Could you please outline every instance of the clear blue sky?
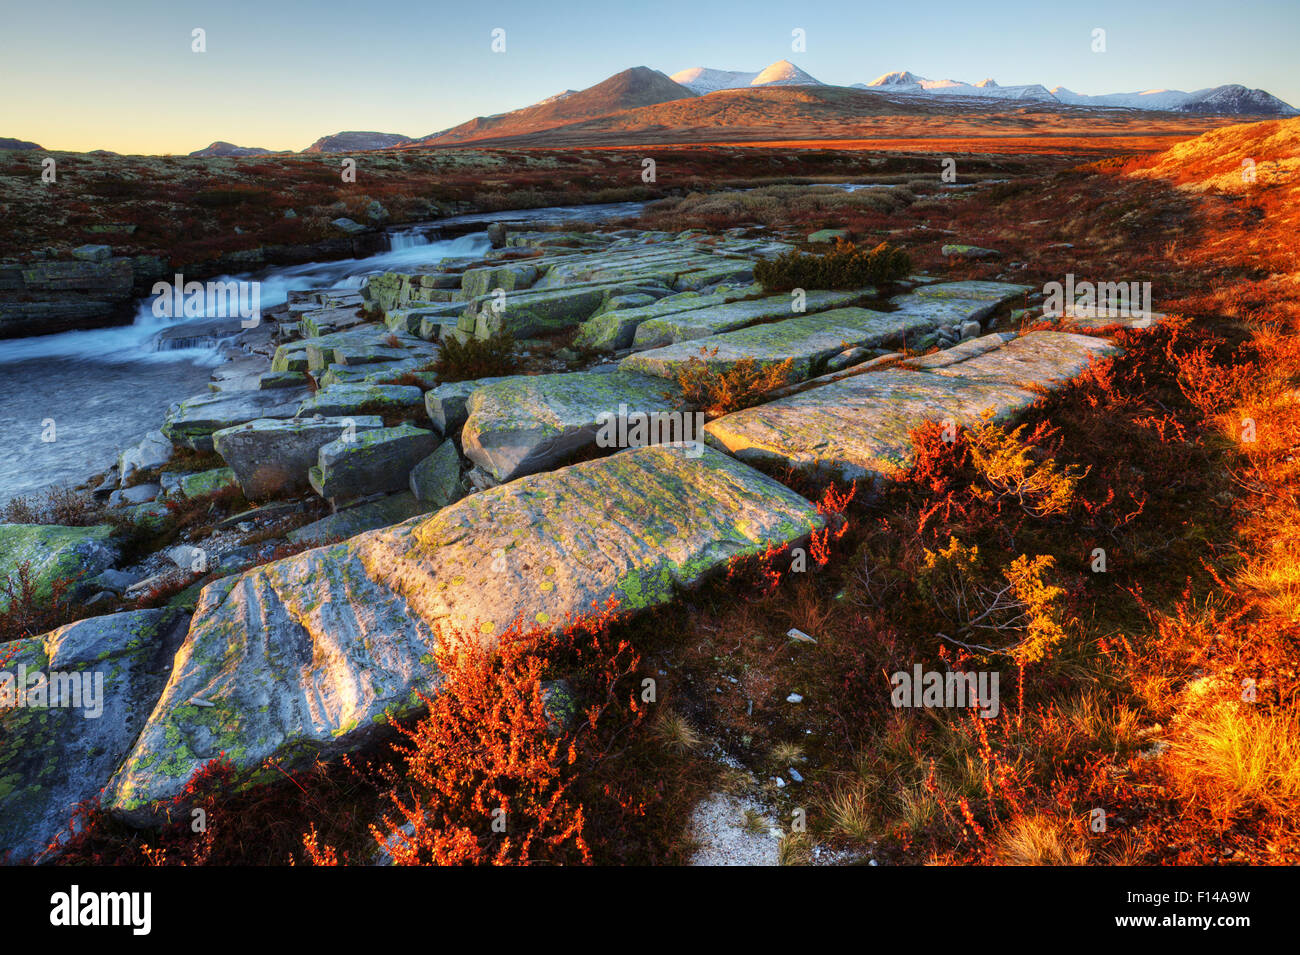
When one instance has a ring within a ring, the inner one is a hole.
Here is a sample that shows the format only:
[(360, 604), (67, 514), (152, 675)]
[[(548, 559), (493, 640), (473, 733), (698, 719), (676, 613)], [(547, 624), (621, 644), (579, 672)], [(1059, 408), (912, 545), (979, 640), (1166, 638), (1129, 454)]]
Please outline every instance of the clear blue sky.
[[(1004, 85), (1038, 82), (1092, 94), (1164, 87), (1188, 90), (1234, 82), (1261, 88), (1300, 106), (1300, 69), (1296, 68), (1300, 2), (1289, 0), (1090, 1), (1086, 3), (915, 0), (911, 3), (671, 0), (581, 0), (448, 3), (435, 0), (68, 0), (28, 3), (6, 0), (0, 44), (0, 135), (29, 139), (58, 150), (104, 148), (122, 152), (189, 152), (219, 138), (242, 145), (301, 149), (320, 136), (349, 128), (423, 135), (474, 117), (524, 106), (563, 89), (586, 87), (630, 66), (645, 65), (669, 73), (694, 65), (752, 71), (785, 57), (824, 82), (850, 85), (895, 69), (974, 82), (989, 75)], [(206, 29), (207, 53), (191, 53), (191, 29)], [(1107, 30), (1107, 53), (1090, 52), (1091, 30)], [(491, 30), (506, 29), (506, 53), (490, 52)], [(791, 30), (806, 30), (807, 52), (791, 52)]]

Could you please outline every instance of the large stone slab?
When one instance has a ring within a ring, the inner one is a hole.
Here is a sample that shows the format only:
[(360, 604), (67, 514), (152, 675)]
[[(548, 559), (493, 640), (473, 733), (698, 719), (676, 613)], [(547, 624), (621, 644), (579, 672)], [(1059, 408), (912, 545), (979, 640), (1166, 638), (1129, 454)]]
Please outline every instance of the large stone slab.
[(424, 393), (419, 387), (411, 385), (387, 385), (354, 382), (330, 384), (302, 402), (297, 413), (297, 417), (306, 418), (318, 415), (328, 417), (345, 416), (423, 407)]
[(347, 434), (381, 429), (384, 421), (377, 415), (349, 417), (302, 417), (291, 419), (259, 419), (213, 433), (214, 448), (234, 472), (245, 497), (252, 501), (308, 488), (308, 470), (316, 465), (319, 449)]
[(952, 377), (911, 370), (884, 370), (869, 372), (718, 418), (705, 426), (708, 441), (750, 463), (795, 467), (835, 480), (875, 483), (894, 478), (914, 460), (910, 431), (925, 422), (950, 420), (958, 427), (975, 423), (986, 409), (1004, 417), (1031, 404), (1037, 395), (1009, 384)]
[[(61, 581), (67, 585), (66, 596), (74, 596), (80, 582), (86, 581), (113, 566), (118, 556), (118, 550), (109, 538), (113, 528), (106, 525), (87, 527), (68, 527), (57, 525), (0, 524), (0, 579), (8, 579), (16, 589), (20, 567), (26, 565), (38, 599), (46, 600), (51, 597), (56, 582)], [(8, 608), (9, 597), (0, 591), (0, 612)]]
[[(789, 319), (801, 315), (794, 310), (792, 295), (782, 294), (764, 298), (729, 303), (653, 318), (641, 323), (634, 332), (633, 345), (638, 348), (651, 348), (683, 341), (704, 338), (759, 322)], [(870, 294), (870, 290), (858, 291), (811, 291), (806, 294), (804, 315), (851, 304)]]
[(1014, 300), (1033, 290), (1030, 286), (990, 281), (969, 280), (963, 281), (929, 284), (916, 288), (912, 294), (925, 298), (940, 299), (971, 299), (987, 301), (999, 304)]
[(225, 751), (238, 768), (253, 774), (267, 757), (280, 757), (288, 769), (361, 745), (388, 712), (415, 711), (414, 690), (431, 690), (439, 681), (431, 660), (440, 629), (453, 626), (491, 638), (519, 619), (551, 629), (613, 596), (625, 611), (657, 606), (737, 558), (802, 539), (823, 523), (813, 505), (776, 482), (709, 448), (692, 458), (680, 447), (653, 446), (529, 477), (472, 495), (436, 513), (265, 565), (205, 587), (161, 698), (105, 796), (105, 803), (131, 820), (148, 821), (151, 803), (177, 795), (194, 769)]
[(761, 286), (750, 286), (724, 289), (708, 295), (688, 291), (661, 298), (653, 304), (639, 307), (600, 311), (584, 322), (574, 343), (577, 347), (605, 351), (627, 348), (632, 346), (636, 329), (645, 321), (682, 312), (724, 304), (753, 296), (761, 293)]
[(234, 392), (221, 392), (189, 398), (172, 406), (167, 413), (161, 432), (174, 443), (204, 452), (213, 450), (213, 433), (260, 418), (293, 418), (301, 403), (310, 394), (306, 388), (282, 388), (278, 389)]
[(308, 471), (308, 480), (314, 490), (326, 499), (351, 500), (371, 494), (398, 491), (407, 488), (411, 469), (438, 446), (439, 438), (432, 432), (404, 423), (399, 426), (358, 432), (325, 445), (318, 452), (317, 465)]
[(841, 308), (692, 340), (629, 355), (619, 363), (622, 370), (667, 378), (674, 377), (678, 368), (697, 358), (718, 370), (725, 370), (743, 358), (750, 358), (762, 365), (771, 365), (792, 359), (791, 380), (801, 380), (818, 372), (822, 363), (847, 348), (856, 346), (879, 347), (893, 344), (932, 328), (931, 319), (921, 315), (878, 312), (861, 308)]
[(965, 360), (931, 368), (933, 374), (1005, 383), (1053, 388), (1078, 375), (1094, 360), (1118, 353), (1119, 348), (1104, 338), (1063, 332), (1037, 331), (1017, 337), (998, 348), (986, 350)]
[(579, 450), (594, 445), (603, 422), (618, 418), (621, 412), (651, 414), (676, 411), (681, 400), (665, 393), (677, 390), (662, 379), (622, 372), (604, 373), (589, 372), (516, 377), (475, 389), (467, 401), (468, 419), (461, 434), (464, 454), (500, 482), (562, 464)]
[(467, 404), (470, 396), (481, 387), (499, 382), (508, 381), (520, 376), (503, 376), (444, 383), (436, 386), (425, 394), (425, 405), (426, 413), (435, 428), (444, 436), (451, 435), (461, 428), (468, 416)]
[(95, 797), (127, 755), (166, 682), (163, 630), (182, 620), (168, 611), (150, 608), (81, 620), (40, 636), (6, 645), (13, 653), (0, 674), (0, 859), (8, 852), (13, 862), (37, 855), (66, 830), (74, 805)]

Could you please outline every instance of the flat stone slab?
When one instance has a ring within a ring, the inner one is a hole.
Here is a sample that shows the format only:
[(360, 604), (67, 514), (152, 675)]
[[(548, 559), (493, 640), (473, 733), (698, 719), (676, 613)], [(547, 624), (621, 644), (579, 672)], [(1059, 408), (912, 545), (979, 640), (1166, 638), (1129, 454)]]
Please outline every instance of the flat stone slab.
[(386, 385), (356, 382), (332, 384), (320, 390), (300, 404), (297, 417), (303, 418), (318, 415), (329, 417), (345, 416), (382, 411), (393, 411), (413, 407), (423, 408), (424, 393), (418, 386)]
[(910, 431), (927, 421), (952, 420), (958, 427), (974, 424), (986, 409), (1004, 417), (1031, 404), (1038, 397), (1032, 392), (1004, 383), (941, 376), (921, 371), (872, 371), (718, 418), (705, 427), (708, 442), (750, 463), (795, 467), (829, 479), (877, 483), (897, 477), (914, 460)]
[(152, 815), (149, 804), (179, 794), (193, 770), (225, 750), (236, 767), (255, 776), (264, 759), (276, 755), (288, 770), (363, 744), (388, 712), (406, 714), (418, 709), (413, 690), (431, 691), (438, 682), (432, 656), (440, 630), (453, 626), (491, 639), (519, 620), (550, 629), (614, 596), (624, 611), (657, 606), (736, 559), (803, 539), (823, 524), (813, 505), (775, 481), (710, 448), (692, 458), (684, 447), (652, 446), (536, 475), (472, 495), (434, 514), (261, 566), (206, 586), (158, 705), (105, 795), (105, 804), (129, 819), (146, 822)]
[(462, 427), (468, 416), (467, 406), (470, 395), (481, 387), (499, 382), (508, 381), (520, 376), (504, 376), (443, 383), (436, 386), (425, 394), (425, 403), (426, 413), (434, 426), (443, 436), (452, 435)]
[(1106, 339), (1087, 335), (1048, 331), (1036, 331), (1017, 337), (998, 348), (986, 350), (965, 360), (931, 368), (933, 374), (1021, 385), (1031, 385), (1053, 388), (1077, 376), (1095, 359), (1115, 354), (1121, 350)]
[(351, 500), (371, 494), (399, 491), (408, 487), (410, 471), (417, 463), (436, 449), (440, 439), (432, 432), (405, 423), (395, 427), (361, 431), (324, 445), (317, 454), (317, 465), (308, 471), (308, 480), (314, 490), (327, 499)]
[[(633, 346), (639, 348), (651, 348), (682, 341), (704, 338), (763, 321), (789, 319), (801, 315), (794, 310), (792, 295), (782, 294), (764, 298), (718, 305), (650, 319), (640, 324), (634, 333)], [(870, 290), (841, 292), (831, 291), (811, 291), (806, 294), (804, 315), (853, 303), (870, 294)]]
[(676, 411), (681, 401), (666, 394), (677, 389), (662, 379), (623, 372), (586, 372), (516, 377), (475, 389), (467, 401), (468, 419), (461, 434), (464, 454), (499, 482), (556, 466), (578, 451), (595, 444), (602, 424), (625, 413), (655, 414)]
[(334, 540), (345, 540), (363, 533), (397, 524), (436, 509), (438, 504), (419, 500), (410, 492), (398, 492), (385, 497), (342, 509), (321, 519), (289, 532), (288, 539), (296, 543), (307, 542), (321, 544)]
[(728, 368), (741, 359), (750, 358), (762, 365), (771, 365), (792, 359), (791, 380), (801, 380), (816, 373), (820, 364), (849, 347), (859, 346), (882, 347), (929, 330), (933, 327), (932, 320), (922, 315), (878, 312), (862, 308), (843, 308), (750, 327), (705, 338), (691, 340), (627, 356), (620, 363), (621, 370), (666, 378), (675, 378), (677, 369), (694, 359), (700, 359), (719, 371)]
[(653, 304), (632, 308), (617, 309), (599, 312), (584, 322), (574, 342), (576, 347), (607, 351), (632, 347), (636, 329), (646, 321), (687, 311), (725, 304), (761, 293), (761, 286), (745, 286), (705, 295), (688, 291), (661, 298)]
[(1033, 291), (1032, 287), (1018, 284), (988, 281), (968, 280), (970, 281), (947, 282), (924, 285), (915, 289), (912, 294), (927, 298), (942, 298), (975, 299), (998, 303), (1010, 301)]
[(319, 449), (350, 432), (376, 430), (383, 427), (382, 417), (361, 415), (349, 417), (301, 417), (290, 419), (259, 419), (213, 434), (214, 447), (234, 472), (245, 497), (252, 501), (308, 488), (308, 471), (317, 463)]
[[(74, 806), (97, 795), (129, 752), (166, 681), (163, 631), (184, 618), (163, 609), (146, 609), (90, 618), (6, 646), (14, 652), (0, 677), (0, 858), (9, 851), (12, 862), (37, 855), (65, 831)], [(46, 677), (44, 698), (33, 696), (31, 678), (40, 673)]]
[[(68, 527), (57, 525), (16, 524), (0, 524), (0, 579), (10, 579), (16, 584), (20, 566), (26, 564), (38, 598), (48, 601), (58, 580), (68, 585), (67, 596), (74, 596), (79, 582), (86, 581), (113, 566), (118, 556), (117, 548), (110, 540), (112, 527), (105, 525), (86, 527)], [(0, 612), (8, 608), (9, 597), (0, 591)]]
[(220, 392), (186, 399), (173, 406), (167, 413), (162, 432), (171, 442), (204, 452), (213, 450), (213, 433), (260, 418), (293, 418), (303, 400), (310, 396), (306, 388), (281, 388), (262, 391)]

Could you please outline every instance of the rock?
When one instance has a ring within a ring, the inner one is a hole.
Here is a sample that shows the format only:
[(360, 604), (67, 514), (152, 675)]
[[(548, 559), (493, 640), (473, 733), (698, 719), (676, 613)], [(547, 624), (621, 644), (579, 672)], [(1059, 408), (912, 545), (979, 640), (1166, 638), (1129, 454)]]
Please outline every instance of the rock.
[(504, 224), (499, 222), (494, 222), (489, 225), (486, 231), (491, 247), (495, 249), (504, 247), (506, 245), (507, 237), (506, 229)]
[(283, 371), (281, 372), (267, 372), (258, 376), (257, 387), (262, 390), (267, 390), (285, 388), (301, 388), (307, 386), (308, 381), (307, 376), (304, 372), (294, 371)]
[(330, 384), (303, 401), (299, 408), (297, 418), (308, 418), (314, 416), (337, 417), (398, 410), (409, 408), (424, 409), (424, 391), (415, 386), (382, 385), (358, 383)]
[(425, 405), (426, 413), (435, 428), (444, 436), (449, 436), (460, 429), (468, 416), (467, 404), (470, 396), (475, 390), (486, 385), (509, 380), (518, 376), (505, 376), (444, 383), (437, 386), (425, 394)]
[(448, 438), (433, 453), (419, 462), (411, 471), (409, 480), (411, 491), (417, 499), (439, 507), (448, 505), (460, 497), (460, 475), (461, 459), (454, 442)]
[(213, 440), (215, 449), (231, 468), (245, 497), (251, 500), (259, 500), (308, 488), (308, 471), (316, 464), (320, 448), (347, 434), (376, 430), (383, 427), (383, 419), (376, 415), (347, 417), (332, 417), (281, 419), (259, 419), (214, 433)]
[[(652, 304), (634, 308), (602, 309), (584, 322), (574, 342), (575, 346), (592, 350), (611, 351), (627, 348), (633, 345), (636, 329), (643, 323), (651, 319), (724, 304), (761, 293), (761, 286), (745, 286), (734, 289), (721, 289), (707, 296), (688, 291), (661, 298)], [(625, 294), (614, 298), (628, 298)]]
[[(665, 396), (665, 392), (677, 390), (665, 381), (637, 374), (582, 373), (522, 376), (477, 388), (468, 399), (468, 416), (461, 438), (465, 455), (500, 483), (523, 475), (555, 467), (582, 449), (595, 445), (602, 424), (622, 413), (662, 414), (680, 410), (681, 402)], [(675, 435), (679, 441), (695, 436)]]
[(1009, 385), (949, 378), (917, 371), (885, 370), (868, 372), (713, 420), (705, 429), (711, 443), (725, 448), (743, 461), (801, 469), (825, 478), (871, 484), (897, 477), (912, 461), (911, 430), (927, 421), (953, 420), (959, 427), (974, 424), (985, 409), (991, 408), (1005, 416), (1028, 405), (1036, 398), (1032, 392)]
[[(25, 563), (38, 600), (50, 600), (56, 580), (68, 584), (67, 595), (71, 596), (86, 588), (90, 580), (113, 565), (118, 557), (117, 546), (110, 541), (111, 527), (104, 525), (88, 527), (68, 527), (52, 525), (0, 524), (0, 579), (13, 579)], [(0, 591), (0, 612), (8, 608), (10, 596)]]
[[(911, 292), (907, 298), (918, 297), (922, 299), (964, 299), (981, 300), (1000, 304), (1023, 296), (1032, 291), (1030, 286), (999, 282), (970, 280), (964, 281), (923, 285)], [(970, 316), (978, 319), (984, 316)]]
[(365, 214), (368, 222), (374, 225), (381, 225), (387, 222), (390, 217), (389, 213), (383, 205), (377, 200), (372, 200), (367, 207)]
[(971, 245), (953, 244), (945, 244), (940, 251), (944, 256), (971, 259), (986, 259), (1002, 257), (1002, 253), (998, 251)]
[(119, 480), (125, 484), (137, 470), (151, 470), (162, 466), (170, 461), (174, 448), (170, 440), (160, 431), (151, 431), (136, 445), (124, 451), (118, 456)]
[(340, 439), (323, 446), (318, 453), (318, 464), (309, 471), (308, 479), (313, 489), (324, 498), (350, 500), (369, 494), (405, 490), (409, 485), (409, 475), (412, 468), (436, 448), (439, 438), (432, 432), (404, 423), (398, 427), (359, 431), (352, 440)]
[(277, 561), (206, 586), (162, 697), (105, 795), (105, 805), (135, 824), (153, 818), (152, 804), (179, 794), (195, 768), (224, 751), (239, 770), (256, 780), (265, 758), (278, 757), (288, 771), (366, 743), (387, 714), (408, 715), (420, 708), (412, 691), (432, 692), (439, 680), (431, 662), (440, 629), (453, 625), (492, 639), (518, 618), (551, 629), (613, 595), (625, 611), (657, 606), (736, 559), (805, 538), (823, 523), (814, 506), (778, 483), (711, 449), (692, 459), (680, 449), (656, 445), (529, 477), (463, 499), (430, 515)]
[(112, 247), (105, 245), (86, 244), (71, 250), (71, 254), (74, 259), (89, 262), (104, 262), (112, 256)]
[(1106, 339), (1085, 335), (1051, 331), (1036, 331), (1014, 338), (999, 347), (985, 350), (961, 362), (938, 365), (929, 369), (938, 376), (958, 376), (967, 380), (1015, 384), (1032, 383), (1045, 388), (1055, 388), (1081, 373), (1094, 360), (1118, 353), (1119, 349)]
[(230, 467), (212, 469), (184, 476), (180, 483), (180, 492), (186, 499), (194, 499), (213, 495), (227, 488), (237, 486), (238, 482), (234, 472)]
[(818, 314), (805, 315), (632, 354), (620, 362), (621, 370), (668, 378), (675, 377), (677, 370), (694, 359), (700, 359), (716, 370), (726, 370), (742, 359), (751, 357), (761, 365), (771, 365), (792, 359), (791, 380), (798, 381), (817, 373), (821, 364), (843, 351), (846, 345), (878, 348), (912, 338), (933, 327), (929, 317), (898, 312), (886, 313), (860, 308), (841, 308)]
[(385, 497), (344, 508), (319, 520), (292, 531), (287, 535), (289, 540), (297, 543), (308, 542), (322, 544), (338, 540), (344, 540), (369, 531), (394, 525), (436, 509), (432, 502), (418, 500), (411, 492), (400, 492)]
[(792, 295), (784, 294), (681, 312), (641, 322), (634, 333), (633, 347), (650, 348), (688, 340), (700, 339), (761, 322), (794, 318), (852, 304), (871, 294), (871, 289), (856, 291), (809, 291), (806, 296), (804, 313), (794, 311)]
[(814, 244), (823, 243), (833, 243), (837, 240), (842, 239), (848, 240), (850, 234), (849, 230), (829, 228), (816, 231), (807, 236), (807, 241)]
[(979, 321), (969, 321), (962, 323), (960, 329), (960, 340), (966, 340), (978, 337), (982, 331), (982, 327)]
[[(66, 830), (73, 806), (96, 796), (129, 751), (166, 681), (164, 636), (179, 621), (174, 613), (163, 610), (138, 610), (86, 619), (8, 646), (17, 652), (0, 676), (0, 703), (0, 858), (10, 851), (13, 862), (39, 853)], [(33, 706), (31, 675), (45, 674), (48, 693), (56, 695), (61, 705)], [(17, 707), (16, 675), (25, 669), (28, 678), (24, 705)]]
[(301, 403), (308, 395), (306, 389), (282, 388), (264, 391), (223, 392), (186, 399), (168, 410), (162, 433), (174, 443), (183, 445), (202, 452), (213, 451), (213, 433), (261, 418), (293, 418)]
[(603, 302), (611, 287), (607, 285), (580, 285), (569, 287), (517, 292), (506, 295), (503, 300), (492, 294), (470, 302), (458, 325), (461, 329), (480, 338), (487, 338), (505, 330), (517, 339), (568, 329), (589, 318)]
[(102, 572), (90, 580), (90, 584), (95, 588), (110, 591), (116, 594), (120, 594), (136, 583), (143, 579), (143, 573), (123, 571), (110, 568)]
[(165, 550), (166, 558), (178, 568), (195, 573), (207, 573), (209, 563), (207, 551), (202, 548), (191, 545), (176, 545)]
[(343, 232), (349, 235), (355, 235), (369, 231), (368, 227), (360, 224), (349, 218), (345, 217), (340, 217), (331, 221), (331, 225)]
[(161, 491), (161, 486), (157, 483), (145, 483), (115, 491), (110, 494), (107, 504), (111, 508), (115, 508), (138, 505), (155, 500)]

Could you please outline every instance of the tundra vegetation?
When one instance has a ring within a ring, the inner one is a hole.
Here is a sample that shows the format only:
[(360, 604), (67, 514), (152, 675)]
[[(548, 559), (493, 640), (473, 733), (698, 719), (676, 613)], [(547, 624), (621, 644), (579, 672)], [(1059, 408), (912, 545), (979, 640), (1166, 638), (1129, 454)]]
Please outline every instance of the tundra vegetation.
[[(858, 862), (977, 864), (1293, 864), (1300, 860), (1300, 702), (1294, 683), (1300, 601), (1300, 295), (1293, 237), (1300, 222), (1300, 192), (1293, 175), (1300, 119), (1223, 128), (1161, 154), (1118, 157), (1082, 165), (1053, 158), (1001, 185), (948, 194), (919, 188), (861, 205), (778, 203), (752, 193), (681, 198), (647, 210), (640, 226), (708, 229), (750, 218), (793, 238), (814, 229), (845, 229), (873, 262), (844, 245), (830, 252), (889, 281), (910, 268), (1039, 286), (1069, 273), (1154, 281), (1165, 320), (1150, 327), (1104, 329), (1121, 348), (1057, 390), (1042, 393), (1014, 424), (987, 419), (952, 434), (935, 422), (911, 432), (912, 463), (877, 493), (770, 466), (771, 476), (816, 502), (827, 525), (808, 540), (805, 567), (784, 549), (739, 561), (686, 599), (634, 614), (608, 604), (549, 632), (519, 621), (490, 646), (451, 632), (435, 660), (444, 681), (421, 715), (392, 720), (365, 751), (300, 770), (267, 767), (279, 780), (235, 788), (231, 767), (217, 759), (197, 773), (178, 803), (206, 808), (212, 824), (196, 837), (183, 814), (154, 829), (129, 828), (92, 803), (82, 806), (60, 861), (70, 864), (368, 863), (380, 848), (398, 863), (664, 863), (689, 859), (691, 809), (709, 793), (743, 789), (743, 774), (708, 756), (718, 746), (764, 780), (796, 768), (802, 784), (764, 787), (785, 864), (812, 862), (814, 843)], [(930, 670), (999, 670), (1003, 700), (996, 720), (969, 709), (895, 709), (887, 675), (919, 664)], [(693, 402), (717, 414), (744, 406), (785, 378), (779, 368), (710, 371), (705, 354), (677, 380)], [(227, 491), (180, 506), (151, 531), (150, 544), (243, 506)], [(21, 576), (10, 579), (6, 638), (42, 631)], [(944, 256), (946, 235), (1001, 252), (996, 260)], [(80, 524), (80, 508), (54, 501), (11, 505), (18, 518), (45, 506)], [(774, 267), (774, 288), (812, 268), (805, 255)], [(1222, 175), (1249, 156), (1261, 172), (1251, 183)]]

